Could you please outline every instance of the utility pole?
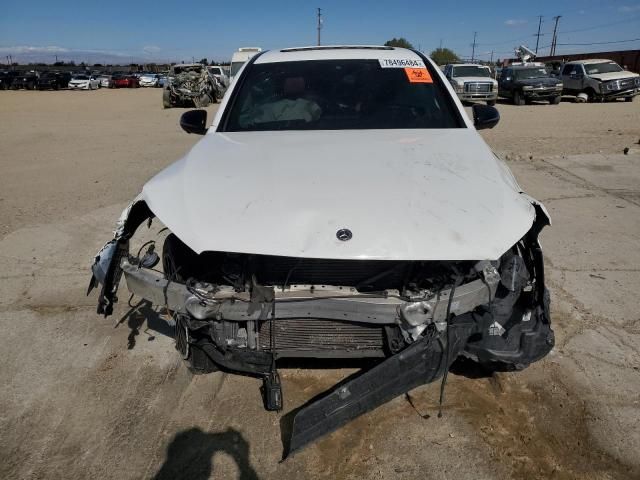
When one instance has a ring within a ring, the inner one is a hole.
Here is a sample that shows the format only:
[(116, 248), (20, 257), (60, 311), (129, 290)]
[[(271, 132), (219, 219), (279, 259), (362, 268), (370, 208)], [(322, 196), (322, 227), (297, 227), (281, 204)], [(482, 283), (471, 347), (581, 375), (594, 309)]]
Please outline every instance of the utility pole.
[(322, 17), (321, 8), (317, 8), (317, 45), (320, 46), (321, 44), (321, 37), (322, 21)]
[(471, 62), (473, 63), (475, 58), (475, 54), (476, 40), (477, 32), (474, 32), (474, 38), (472, 46), (472, 53)]
[(538, 33), (535, 36), (537, 37), (535, 50), (536, 56), (538, 53), (539, 42), (540, 36), (544, 35), (539, 32), (541, 32), (541, 28), (542, 20), (543, 16), (541, 15), (538, 17), (539, 19)]
[(491, 54), (491, 56), (490, 63), (493, 64), (493, 60), (494, 52), (492, 49)]
[(550, 56), (555, 56), (557, 43), (557, 33), (558, 23), (561, 16), (557, 16), (553, 17), (555, 21), (555, 24), (553, 32)]

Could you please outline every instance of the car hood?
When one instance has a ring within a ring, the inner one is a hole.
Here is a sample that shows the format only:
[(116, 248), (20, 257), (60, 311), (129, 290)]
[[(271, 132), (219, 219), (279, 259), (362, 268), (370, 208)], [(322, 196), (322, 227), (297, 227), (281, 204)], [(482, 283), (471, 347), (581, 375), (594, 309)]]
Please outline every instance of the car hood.
[(460, 84), (462, 84), (466, 82), (470, 82), (491, 83), (495, 83), (495, 80), (489, 77), (454, 77), (454, 81)]
[[(474, 129), (462, 128), (441, 130), (378, 130), (209, 133), (182, 159), (169, 166), (146, 184), (140, 197), (164, 224), (195, 252), (216, 251), (336, 259), (461, 260), (497, 259), (526, 233), (534, 222), (535, 212), (530, 199), (523, 194), (507, 167), (497, 159)], [(351, 229), (352, 240), (340, 241), (336, 235), (339, 229)]]
[(614, 80), (632, 78), (640, 76), (636, 73), (625, 71), (619, 72), (613, 72), (589, 75), (590, 77), (600, 81), (609, 81)]

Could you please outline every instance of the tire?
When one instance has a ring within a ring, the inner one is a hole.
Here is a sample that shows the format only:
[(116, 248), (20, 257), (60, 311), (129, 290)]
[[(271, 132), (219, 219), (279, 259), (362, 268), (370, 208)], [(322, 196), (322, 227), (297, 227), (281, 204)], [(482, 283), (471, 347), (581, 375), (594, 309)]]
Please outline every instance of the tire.
[(597, 102), (598, 98), (597, 100), (596, 92), (592, 89), (590, 88), (582, 92), (586, 94), (588, 98), (587, 101), (589, 103), (593, 103)]
[(513, 98), (513, 104), (519, 106), (521, 106), (525, 105), (525, 99), (520, 91), (516, 90), (514, 93)]
[(635, 97), (631, 96), (632, 97), (625, 97), (625, 102), (633, 102)]
[[(203, 337), (200, 332), (191, 330), (187, 326), (188, 319), (177, 313), (174, 317), (176, 321), (175, 333), (176, 348), (181, 355), (189, 371), (195, 375), (211, 373), (219, 370), (217, 366), (206, 353), (205, 345), (211, 341)], [(169, 234), (164, 241), (162, 252), (162, 263), (166, 278), (183, 283), (190, 278), (199, 275), (200, 257), (173, 234)]]
[(496, 100), (490, 100), (485, 103), (489, 106), (495, 106), (496, 104)]
[(184, 282), (190, 278), (194, 277), (198, 277), (200, 261), (198, 255), (186, 245), (174, 234), (169, 234), (164, 241), (162, 253), (162, 262), (165, 278), (180, 282)]
[(170, 93), (168, 89), (164, 89), (163, 92), (163, 106), (166, 110), (166, 108), (170, 108), (172, 107), (170, 97)]
[(550, 100), (550, 104), (554, 105), (558, 105), (561, 103), (562, 97), (563, 96), (558, 95)]
[(197, 344), (190, 344), (187, 358), (184, 361), (187, 368), (193, 375), (202, 375), (215, 372), (219, 370), (217, 366), (206, 353), (206, 351)]

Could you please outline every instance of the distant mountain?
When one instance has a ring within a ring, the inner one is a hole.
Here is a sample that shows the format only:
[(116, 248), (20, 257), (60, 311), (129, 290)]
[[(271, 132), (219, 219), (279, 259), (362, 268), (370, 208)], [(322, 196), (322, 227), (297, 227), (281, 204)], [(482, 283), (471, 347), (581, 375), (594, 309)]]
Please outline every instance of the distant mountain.
[(67, 62), (72, 61), (77, 64), (84, 62), (87, 64), (118, 64), (141, 63), (165, 63), (168, 61), (164, 58), (160, 58), (157, 54), (152, 55), (140, 53), (131, 55), (117, 52), (97, 50), (78, 50), (70, 49), (54, 46), (11, 46), (7, 47), (0, 47), (0, 63), (5, 63), (7, 55), (11, 55), (13, 62), (17, 62), (21, 64), (36, 63), (42, 63), (51, 64), (57, 61), (62, 61)]

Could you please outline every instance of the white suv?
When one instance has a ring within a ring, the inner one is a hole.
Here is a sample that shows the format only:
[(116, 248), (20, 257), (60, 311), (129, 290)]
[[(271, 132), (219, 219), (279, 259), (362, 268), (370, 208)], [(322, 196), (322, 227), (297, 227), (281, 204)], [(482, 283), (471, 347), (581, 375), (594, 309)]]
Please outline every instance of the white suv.
[(495, 105), (498, 95), (498, 82), (492, 78), (491, 70), (487, 66), (475, 64), (447, 64), (444, 70), (445, 75), (453, 87), (460, 100), (466, 102), (486, 101), (487, 105)]
[[(115, 235), (95, 257), (89, 289), (99, 288), (98, 313), (111, 314), (122, 274), (131, 293), (167, 310), (175, 331), (176, 347), (193, 372), (204, 373), (221, 370), (262, 378), (265, 408), (282, 409), (282, 393), (277, 368), (283, 358), (331, 359), (346, 366), (349, 359), (378, 359), (324, 396), (300, 409), (293, 419), (289, 448), (294, 450), (412, 388), (444, 376), (455, 359), (462, 356), (491, 370), (519, 370), (547, 355), (554, 344), (539, 233), (550, 222), (543, 206), (521, 190), (506, 165), (494, 155), (476, 129), (494, 127), (500, 116), (494, 107), (475, 104), (471, 121), (439, 68), (422, 54), (407, 49), (378, 46), (320, 47), (272, 50), (254, 55), (239, 73), (209, 127), (206, 109), (185, 112), (180, 120), (184, 130), (204, 137), (182, 158), (156, 175), (122, 214)], [(154, 217), (161, 223), (149, 242), (133, 237), (141, 224), (149, 225)]]

